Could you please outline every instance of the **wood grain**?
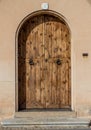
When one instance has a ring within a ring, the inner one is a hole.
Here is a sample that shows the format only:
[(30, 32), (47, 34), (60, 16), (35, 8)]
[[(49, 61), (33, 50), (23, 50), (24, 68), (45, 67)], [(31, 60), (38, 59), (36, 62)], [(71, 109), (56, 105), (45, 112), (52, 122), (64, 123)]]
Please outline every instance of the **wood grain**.
[[(54, 16), (47, 14), (43, 14), (33, 17), (32, 19), (28, 19), (22, 27), (19, 34), (18, 43), (18, 88), (19, 110), (23, 109), (46, 108), (44, 109), (51, 108), (49, 109), (60, 108), (70, 108), (71, 106), (71, 51), (70, 34), (69, 30), (66, 24), (58, 18)], [(61, 64), (59, 65), (57, 64), (57, 60), (61, 60)], [(32, 60), (34, 64), (30, 65), (30, 64), (30, 60)]]

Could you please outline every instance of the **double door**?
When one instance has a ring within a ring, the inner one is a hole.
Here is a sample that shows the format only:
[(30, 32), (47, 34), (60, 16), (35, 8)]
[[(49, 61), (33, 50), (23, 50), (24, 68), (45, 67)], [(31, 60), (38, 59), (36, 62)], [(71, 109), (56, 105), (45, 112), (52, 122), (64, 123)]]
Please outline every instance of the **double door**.
[(34, 17), (26, 22), (22, 28), (19, 34), (18, 47), (18, 91), (19, 109), (45, 109), (67, 108), (70, 108), (71, 104), (71, 62), (70, 37), (70, 33), (68, 29), (66, 24), (62, 21), (58, 19), (59, 18), (46, 14), (42, 14), (44, 15), (39, 15)]

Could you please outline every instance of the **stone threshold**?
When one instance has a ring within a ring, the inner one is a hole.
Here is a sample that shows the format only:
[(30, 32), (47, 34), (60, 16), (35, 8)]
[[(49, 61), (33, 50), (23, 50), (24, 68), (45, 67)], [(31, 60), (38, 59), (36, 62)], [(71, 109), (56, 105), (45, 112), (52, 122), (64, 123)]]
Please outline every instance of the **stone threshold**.
[(40, 130), (38, 129), (43, 130), (41, 129), (45, 130), (44, 129), (48, 130), (55, 129), (55, 130), (63, 128), (68, 128), (66, 129), (73, 128), (89, 128), (89, 121), (88, 119), (72, 118), (67, 118), (63, 117), (65, 118), (60, 117), (56, 118), (51, 118), (53, 117), (47, 118), (41, 117), (40, 119), (35, 117), (36, 118), (14, 118), (5, 120), (1, 122), (2, 127), (5, 128), (9, 128), (11, 129), (9, 130), (13, 130), (10, 128), (21, 128), (19, 130), (23, 128), (26, 128), (26, 130), (29, 128), (29, 130), (34, 130), (32, 129), (37, 130), (37, 129)]
[(13, 130), (13, 128), (15, 128), (14, 130), (19, 128), (19, 130), (24, 130), (22, 129), (27, 130), (57, 130), (65, 128), (64, 129), (68, 128), (66, 129), (81, 128), (89, 128), (90, 120), (88, 119), (77, 118), (76, 113), (72, 111), (56, 111), (48, 112), (50, 111), (43, 112), (39, 111), (41, 112), (17, 112), (15, 113), (15, 117), (11, 119), (7, 119), (2, 121), (1, 124), (2, 128), (7, 128), (11, 130)]
[(32, 117), (33, 118), (37, 117), (38, 118), (44, 117), (44, 118), (48, 117), (46, 118), (54, 117), (52, 118), (63, 117), (69, 117), (67, 118), (72, 117), (77, 117), (77, 113), (73, 111), (35, 111), (25, 112), (19, 111), (21, 112), (15, 112), (15, 117), (14, 115), (15, 118), (19, 117), (20, 119), (20, 117), (25, 118)]

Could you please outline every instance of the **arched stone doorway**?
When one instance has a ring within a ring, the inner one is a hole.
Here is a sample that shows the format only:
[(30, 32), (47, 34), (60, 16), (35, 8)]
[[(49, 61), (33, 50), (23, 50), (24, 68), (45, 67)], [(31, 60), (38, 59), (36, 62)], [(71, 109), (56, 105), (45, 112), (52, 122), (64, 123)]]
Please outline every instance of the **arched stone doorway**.
[(64, 19), (51, 11), (39, 11), (29, 16), (26, 18), (21, 26), (18, 31), (17, 45), (18, 61), (17, 72), (18, 92), (18, 110), (22, 110), (25, 109), (30, 110), (39, 109), (43, 110), (50, 109), (70, 109), (71, 107), (71, 46), (70, 31), (68, 26)]

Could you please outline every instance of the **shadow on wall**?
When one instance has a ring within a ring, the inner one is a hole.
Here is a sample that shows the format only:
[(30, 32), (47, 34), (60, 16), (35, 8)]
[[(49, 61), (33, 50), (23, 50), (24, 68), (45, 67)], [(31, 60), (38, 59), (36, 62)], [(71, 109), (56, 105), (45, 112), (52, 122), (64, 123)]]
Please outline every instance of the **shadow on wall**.
[(88, 3), (91, 4), (91, 0), (87, 0)]

